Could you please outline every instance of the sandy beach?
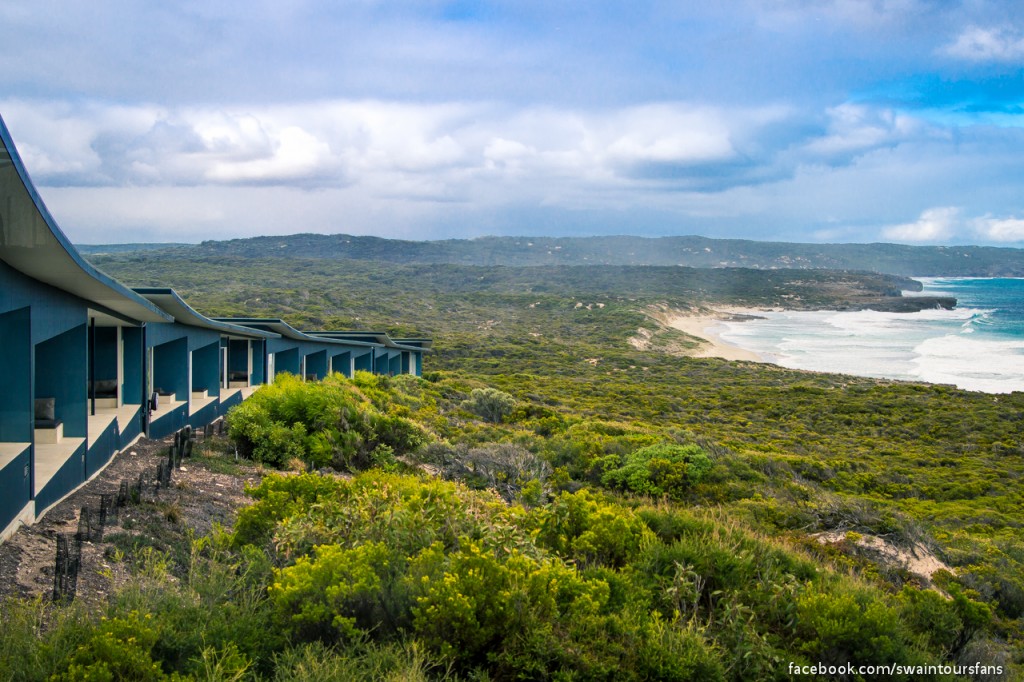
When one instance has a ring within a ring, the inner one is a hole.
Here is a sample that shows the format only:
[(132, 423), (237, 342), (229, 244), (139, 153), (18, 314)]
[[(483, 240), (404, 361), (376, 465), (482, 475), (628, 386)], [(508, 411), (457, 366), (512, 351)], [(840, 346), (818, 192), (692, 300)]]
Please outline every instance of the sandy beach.
[(721, 339), (713, 329), (723, 320), (732, 319), (739, 315), (755, 315), (760, 311), (741, 309), (729, 309), (696, 313), (691, 315), (677, 314), (665, 317), (665, 324), (686, 334), (704, 340), (705, 344), (692, 355), (696, 357), (714, 357), (732, 360), (763, 362), (762, 358), (753, 352), (740, 348)]

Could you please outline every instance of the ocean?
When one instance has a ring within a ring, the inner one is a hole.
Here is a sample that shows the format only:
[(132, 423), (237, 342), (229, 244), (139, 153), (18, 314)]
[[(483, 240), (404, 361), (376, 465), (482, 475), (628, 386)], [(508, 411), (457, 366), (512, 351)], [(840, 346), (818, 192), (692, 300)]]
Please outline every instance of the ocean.
[(923, 294), (956, 296), (958, 304), (955, 310), (929, 310), (916, 313), (888, 313), (872, 311), (763, 312), (760, 319), (741, 322), (724, 321), (713, 329), (724, 341), (758, 354), (764, 360), (790, 368), (843, 373), (861, 376), (951, 384), (969, 390), (1000, 394), (1024, 390), (1024, 279), (994, 278), (915, 278), (924, 285)]

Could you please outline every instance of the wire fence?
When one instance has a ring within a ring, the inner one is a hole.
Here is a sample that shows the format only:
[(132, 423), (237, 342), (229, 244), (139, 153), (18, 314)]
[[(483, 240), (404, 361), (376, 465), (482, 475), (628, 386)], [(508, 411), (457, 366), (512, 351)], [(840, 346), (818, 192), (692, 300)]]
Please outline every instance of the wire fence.
[[(157, 498), (161, 490), (168, 490), (172, 486), (173, 470), (180, 469), (183, 459), (192, 457), (197, 433), (190, 425), (174, 433), (174, 443), (170, 445), (167, 458), (158, 462), (154, 476), (141, 472), (136, 480), (121, 479), (117, 493), (100, 493), (97, 507), (83, 506), (80, 510), (76, 532), (58, 534), (56, 540), (56, 555), (54, 569), (53, 602), (70, 603), (76, 597), (78, 577), (81, 569), (83, 543), (102, 542), (106, 530), (109, 526), (119, 524), (120, 510), (132, 505), (141, 504), (152, 490), (153, 499)], [(203, 428), (203, 439), (209, 438), (213, 432), (214, 427), (211, 423)], [(218, 433), (223, 433), (223, 420), (217, 423)]]

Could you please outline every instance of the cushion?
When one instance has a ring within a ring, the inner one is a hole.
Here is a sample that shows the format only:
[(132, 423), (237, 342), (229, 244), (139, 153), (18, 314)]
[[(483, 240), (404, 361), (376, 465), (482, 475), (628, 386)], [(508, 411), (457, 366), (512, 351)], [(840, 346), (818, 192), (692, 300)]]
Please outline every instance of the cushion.
[(116, 397), (117, 393), (117, 380), (115, 379), (94, 380), (94, 388), (96, 396), (109, 396)]
[(39, 398), (35, 399), (34, 408), (34, 418), (37, 420), (47, 420), (51, 421), (55, 420), (55, 398), (51, 397)]
[(243, 371), (229, 371), (229, 381), (248, 381), (249, 375), (247, 371), (241, 370)]
[(48, 419), (35, 419), (34, 424), (34, 428), (39, 429), (55, 429), (62, 423), (58, 420)]

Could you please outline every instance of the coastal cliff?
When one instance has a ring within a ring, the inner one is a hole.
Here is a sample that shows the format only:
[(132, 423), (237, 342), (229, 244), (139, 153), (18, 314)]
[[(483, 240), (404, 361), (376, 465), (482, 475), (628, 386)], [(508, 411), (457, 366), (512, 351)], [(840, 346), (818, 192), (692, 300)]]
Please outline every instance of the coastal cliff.
[(851, 299), (848, 304), (839, 306), (838, 310), (873, 310), (881, 312), (906, 313), (911, 313), (934, 309), (953, 310), (957, 304), (957, 298), (948, 296), (894, 296), (889, 297), (861, 298)]

